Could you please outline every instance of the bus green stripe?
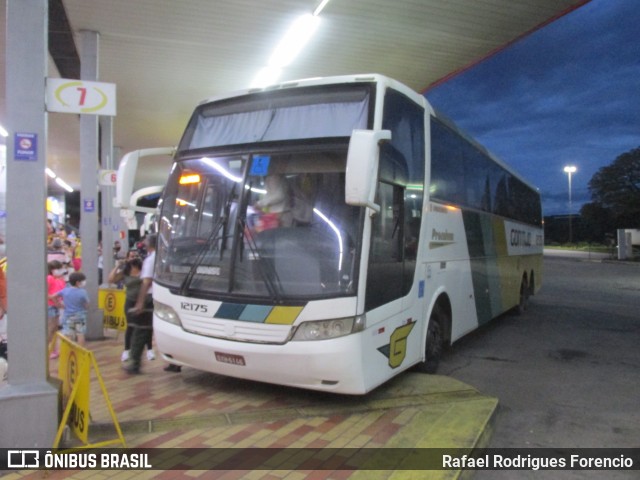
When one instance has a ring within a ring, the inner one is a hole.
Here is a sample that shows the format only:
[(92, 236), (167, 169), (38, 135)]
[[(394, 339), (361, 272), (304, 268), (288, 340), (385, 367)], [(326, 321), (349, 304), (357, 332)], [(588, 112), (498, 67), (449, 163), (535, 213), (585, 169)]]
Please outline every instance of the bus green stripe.
[(504, 231), (504, 227), (500, 228), (501, 222), (489, 215), (471, 211), (462, 212), (468, 247), (475, 304), (479, 324), (484, 324), (502, 312), (503, 306), (501, 295), (501, 276), (498, 261), (499, 256), (506, 254), (506, 247), (504, 235), (500, 235), (500, 230)]

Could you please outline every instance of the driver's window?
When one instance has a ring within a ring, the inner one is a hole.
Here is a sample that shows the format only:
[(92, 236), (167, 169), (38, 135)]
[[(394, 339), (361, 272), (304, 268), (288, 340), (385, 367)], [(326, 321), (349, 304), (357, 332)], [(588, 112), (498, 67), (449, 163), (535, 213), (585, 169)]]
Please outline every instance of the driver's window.
[(380, 182), (378, 188), (376, 201), (381, 207), (380, 213), (375, 215), (372, 220), (371, 248), (370, 252), (366, 296), (366, 309), (369, 310), (399, 298), (402, 294), (403, 276), (403, 265), (402, 244), (404, 221), (403, 222), (402, 202), (403, 190), (401, 186)]

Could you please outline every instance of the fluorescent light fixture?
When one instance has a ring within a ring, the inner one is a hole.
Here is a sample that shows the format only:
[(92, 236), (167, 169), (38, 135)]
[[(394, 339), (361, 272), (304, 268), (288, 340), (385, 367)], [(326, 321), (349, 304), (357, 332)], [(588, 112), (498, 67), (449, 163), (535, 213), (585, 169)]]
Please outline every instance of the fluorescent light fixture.
[(65, 182), (59, 177), (56, 177), (55, 180), (57, 184), (66, 190), (71, 193), (75, 190)]
[(274, 51), (269, 61), (269, 67), (284, 67), (290, 64), (296, 57), (304, 47), (316, 30), (320, 21), (319, 17), (310, 14), (306, 14), (297, 18), (286, 33)]
[(5, 137), (5, 138), (8, 137), (8, 133), (6, 129), (1, 125), (0, 126), (0, 136)]
[(331, 0), (322, 0), (320, 4), (318, 6), (313, 13), (313, 16), (318, 16), (324, 8), (329, 2)]
[(269, 60), (267, 67), (262, 68), (254, 78), (249, 88), (263, 88), (276, 83), (282, 72), (283, 68), (291, 64), (308, 42), (317, 29), (320, 21), (319, 15), (324, 8), (328, 4), (329, 0), (321, 0), (319, 4), (312, 14), (306, 14), (297, 18), (290, 27), (274, 50)]
[(263, 88), (276, 83), (281, 73), (282, 69), (277, 67), (263, 67), (258, 73), (255, 77), (251, 84), (251, 88)]
[(71, 193), (75, 190), (65, 182), (59, 177), (58, 177), (54, 171), (47, 167), (45, 167), (45, 171), (46, 175), (52, 179), (54, 179), (57, 184), (64, 189)]

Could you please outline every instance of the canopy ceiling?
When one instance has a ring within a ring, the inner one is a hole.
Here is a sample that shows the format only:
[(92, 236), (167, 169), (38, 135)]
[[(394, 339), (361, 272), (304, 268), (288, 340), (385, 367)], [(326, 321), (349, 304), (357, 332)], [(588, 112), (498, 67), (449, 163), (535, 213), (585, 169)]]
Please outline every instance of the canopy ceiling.
[[(195, 104), (206, 97), (248, 87), (259, 69), (266, 65), (272, 51), (288, 27), (297, 16), (312, 12), (319, 2), (309, 0), (51, 0), (51, 25), (56, 27), (50, 36), (50, 76), (72, 78), (78, 64), (69, 48), (73, 37), (80, 50), (78, 31), (85, 30), (99, 31), (99, 81), (117, 84), (118, 114), (114, 122), (114, 143), (123, 154), (134, 149), (176, 145)], [(530, 32), (584, 4), (582, 0), (331, 0), (320, 14), (321, 24), (301, 54), (284, 72), (279, 80), (358, 73), (381, 73), (397, 79), (420, 91), (478, 62)], [(75, 115), (49, 114), (48, 166), (75, 188), (79, 188), (79, 121)], [(0, 123), (6, 126), (5, 107), (5, 51), (0, 51)], [(143, 184), (162, 183), (163, 169), (148, 169), (147, 176), (139, 179)], [(6, 2), (16, 0), (0, 0), (0, 35), (5, 38)], [(64, 5), (71, 35), (64, 31), (64, 14), (59, 5)]]

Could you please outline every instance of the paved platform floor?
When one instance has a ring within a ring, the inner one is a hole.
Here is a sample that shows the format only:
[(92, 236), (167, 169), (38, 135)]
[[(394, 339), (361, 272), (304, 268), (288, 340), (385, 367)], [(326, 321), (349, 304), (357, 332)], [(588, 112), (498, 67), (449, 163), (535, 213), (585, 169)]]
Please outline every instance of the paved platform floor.
[[(470, 448), (486, 441), (497, 405), (497, 399), (483, 395), (472, 387), (447, 377), (406, 372), (365, 396), (345, 396), (296, 389), (223, 377), (186, 368), (180, 374), (162, 371), (166, 363), (159, 358), (152, 361), (144, 360), (141, 375), (130, 376), (121, 369), (122, 334), (117, 340), (112, 332), (105, 340), (88, 343), (87, 348), (93, 351), (128, 447), (143, 448)], [(3, 480), (18, 478), (37, 479), (132, 478), (143, 479), (206, 478), (228, 480), (241, 478), (266, 479), (425, 478), (425, 472), (328, 470), (307, 471), (297, 470), (256, 470), (202, 471), (193, 464), (194, 470), (20, 472), (4, 475)], [(96, 376), (91, 374), (91, 418), (89, 437), (91, 443), (117, 437)], [(459, 478), (460, 471), (431, 471), (428, 478)], [(51, 361), (51, 375), (57, 377), (57, 361)]]

